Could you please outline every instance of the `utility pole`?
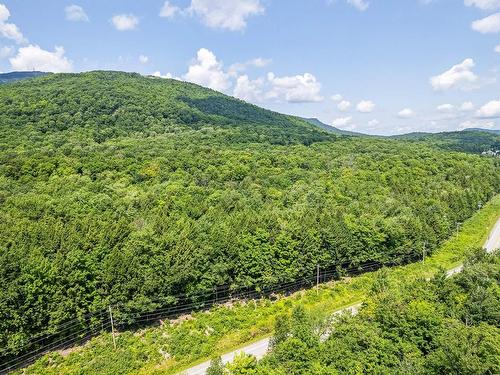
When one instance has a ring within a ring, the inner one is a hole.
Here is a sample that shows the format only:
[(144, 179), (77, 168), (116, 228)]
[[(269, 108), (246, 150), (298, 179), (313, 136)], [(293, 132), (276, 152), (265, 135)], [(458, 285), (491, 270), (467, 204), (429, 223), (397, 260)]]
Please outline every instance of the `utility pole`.
[(114, 324), (113, 319), (111, 306), (109, 306), (109, 312), (111, 325), (112, 335), (114, 348), (116, 351), (116, 341), (115, 337)]
[(426, 243), (424, 240), (423, 245), (423, 251), (422, 249), (423, 253), (422, 262), (425, 262), (426, 252)]
[(316, 290), (318, 296), (319, 293), (319, 283), (320, 271), (320, 267), (318, 263), (317, 268), (317, 281)]

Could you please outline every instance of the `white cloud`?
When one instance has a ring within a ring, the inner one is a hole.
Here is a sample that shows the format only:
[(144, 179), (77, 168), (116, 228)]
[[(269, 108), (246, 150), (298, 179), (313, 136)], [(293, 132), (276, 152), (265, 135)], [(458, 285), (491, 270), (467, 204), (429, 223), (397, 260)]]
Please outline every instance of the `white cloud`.
[[(243, 63), (237, 63), (230, 66), (228, 70), (224, 69), (223, 63), (219, 61), (213, 52), (205, 48), (201, 48), (197, 53), (196, 59), (189, 65), (187, 73), (178, 79), (191, 82), (223, 92), (228, 93), (232, 86), (232, 94), (240, 99), (252, 102), (277, 101), (285, 101), (293, 103), (318, 102), (324, 100), (320, 93), (321, 85), (313, 74), (307, 73), (300, 75), (280, 77), (268, 72), (267, 77), (260, 77), (256, 79), (251, 79), (248, 74), (238, 74), (251, 66), (261, 68), (270, 63), (269, 59), (256, 58)], [(161, 76), (160, 72), (154, 72), (153, 76)]]
[(472, 102), (468, 101), (469, 102), (463, 102), (460, 108), (461, 111), (472, 111), (474, 108), (474, 104)]
[(151, 72), (151, 76), (159, 78), (170, 79), (174, 78), (171, 73), (167, 73), (166, 75), (162, 75), (160, 71), (156, 71), (152, 73)]
[(268, 97), (272, 99), (284, 99), (288, 102), (296, 103), (307, 102), (319, 102), (323, 100), (323, 98), (320, 94), (321, 88), (321, 84), (317, 80), (315, 76), (309, 73), (305, 73), (301, 75), (277, 77), (272, 72), (267, 75), (268, 82), (272, 85), (271, 91), (268, 93)]
[(439, 112), (447, 113), (451, 112), (456, 108), (453, 105), (449, 104), (442, 104), (436, 107)]
[(10, 12), (7, 7), (3, 4), (0, 4), (0, 22), (3, 22), (7, 21), (10, 16)]
[(15, 24), (6, 22), (10, 17), (10, 12), (4, 4), (0, 4), (0, 35), (8, 39), (14, 40), (17, 44), (28, 43), (27, 39), (25, 38), (20, 30)]
[(114, 27), (119, 31), (124, 31), (133, 30), (138, 26), (139, 22), (138, 18), (132, 14), (119, 14), (119, 15), (112, 16), (111, 21)]
[(500, 53), (500, 45), (496, 45), (498, 46), (495, 46), (494, 51), (498, 53)]
[(54, 52), (47, 51), (42, 49), (36, 45), (30, 45), (28, 46), (19, 48), (17, 55), (9, 59), (12, 69), (22, 71), (36, 70), (48, 72), (72, 72), (72, 62), (65, 57), (65, 52), (63, 47), (56, 46)]
[(187, 12), (201, 17), (203, 22), (209, 27), (227, 29), (233, 31), (237, 31), (244, 30), (247, 25), (247, 17), (263, 14), (264, 9), (259, 0), (191, 0), (191, 4)]
[(472, 85), (478, 81), (478, 76), (471, 71), (475, 64), (472, 58), (468, 58), (461, 63), (454, 66), (440, 75), (435, 76), (430, 79), (430, 82), (435, 91), (440, 91), (447, 90), (452, 88), (463, 89), (471, 88)]
[(76, 21), (74, 22), (82, 21), (86, 22), (90, 20), (82, 7), (77, 5), (70, 5), (65, 8), (65, 10), (66, 20), (71, 21)]
[(492, 33), (496, 33), (500, 32), (500, 13), (496, 13), (489, 16), (479, 20), (474, 21), (471, 26), (473, 30), (485, 34)]
[(171, 4), (170, 1), (165, 1), (160, 11), (159, 15), (160, 17), (171, 18), (175, 16), (180, 10), (180, 8)]
[(358, 112), (365, 113), (369, 113), (373, 111), (375, 107), (375, 103), (369, 100), (363, 100), (359, 102), (356, 107), (358, 111)]
[(492, 100), (481, 107), (476, 113), (477, 116), (483, 118), (491, 118), (500, 117), (500, 100)]
[(228, 73), (232, 75), (237, 75), (237, 73), (247, 70), (247, 68), (251, 67), (260, 68), (266, 67), (267, 65), (271, 64), (272, 60), (271, 59), (267, 59), (260, 57), (259, 57), (242, 63), (238, 63), (232, 64), (229, 68)]
[(258, 102), (262, 100), (263, 94), (263, 88), (264, 82), (261, 78), (254, 80), (250, 80), (247, 75), (242, 75), (237, 78), (236, 85), (233, 92), (234, 96), (246, 101), (253, 102)]
[(223, 64), (217, 60), (216, 56), (212, 52), (205, 48), (201, 48), (197, 53), (197, 59), (193, 64), (189, 66), (188, 71), (183, 78), (186, 80), (219, 91), (224, 91), (230, 87), (229, 75), (222, 70)]
[(9, 46), (4, 46), (0, 48), (0, 59), (5, 58), (11, 56), (14, 52), (14, 48)]
[(149, 57), (144, 55), (140, 55), (138, 59), (141, 64), (147, 64), (149, 61)]
[(414, 114), (413, 110), (409, 108), (405, 108), (398, 113), (398, 117), (403, 119), (407, 119), (413, 117), (414, 115)]
[(347, 0), (348, 3), (353, 6), (360, 11), (364, 11), (368, 9), (369, 5), (369, 2), (365, 0)]
[(271, 59), (257, 58), (256, 58), (246, 63), (252, 65), (259, 68), (262, 68), (270, 64), (272, 61)]
[(337, 104), (337, 108), (341, 111), (345, 112), (346, 111), (351, 107), (351, 103), (350, 102), (346, 100), (342, 100)]
[(342, 95), (338, 94), (334, 94), (336, 95), (332, 95), (331, 98), (334, 102), (338, 102), (342, 100), (343, 99)]
[(350, 124), (352, 121), (352, 117), (340, 117), (342, 118), (337, 118), (332, 121), (332, 126), (337, 127), (343, 127)]
[(461, 130), (472, 128), (484, 128), (488, 129), (493, 128), (494, 124), (495, 125), (493, 121), (483, 122), (485, 121), (474, 121), (468, 120), (463, 122), (459, 125), (458, 130), (463, 131)]
[(474, 6), (480, 9), (485, 10), (492, 10), (496, 9), (500, 7), (500, 0), (464, 0), (464, 4), (467, 6)]

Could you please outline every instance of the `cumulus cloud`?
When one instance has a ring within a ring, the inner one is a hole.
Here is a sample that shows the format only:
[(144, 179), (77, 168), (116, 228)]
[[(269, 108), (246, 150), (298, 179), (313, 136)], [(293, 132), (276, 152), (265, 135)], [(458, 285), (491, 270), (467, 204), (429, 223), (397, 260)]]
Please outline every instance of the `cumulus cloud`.
[(339, 102), (343, 99), (342, 95), (338, 94), (334, 94), (336, 95), (332, 95), (331, 98), (334, 102)]
[(65, 10), (66, 20), (71, 21), (78, 22), (82, 21), (85, 22), (89, 21), (89, 19), (86, 13), (82, 7), (77, 5), (70, 5), (66, 7), (65, 6)]
[(162, 17), (167, 18), (171, 18), (175, 16), (179, 11), (180, 13), (180, 8), (176, 6), (171, 4), (170, 1), (165, 1), (160, 11), (159, 16)]
[(135, 15), (131, 14), (118, 14), (120, 15), (115, 15), (111, 18), (111, 22), (115, 28), (119, 31), (123, 31), (134, 30), (137, 26), (139, 24), (139, 20)]
[(233, 92), (234, 96), (243, 100), (251, 102), (260, 102), (263, 97), (263, 92), (264, 80), (261, 78), (254, 80), (249, 79), (248, 75), (242, 75), (237, 78), (236, 85)]
[(479, 20), (474, 21), (471, 26), (473, 30), (485, 34), (492, 33), (496, 33), (500, 32), (500, 13), (496, 13), (489, 16)]
[(201, 48), (197, 53), (196, 61), (189, 66), (188, 71), (184, 76), (184, 79), (191, 82), (219, 91), (223, 91), (229, 88), (231, 84), (230, 85), (229, 75), (223, 71), (223, 64), (219, 61), (217, 59), (214, 53), (205, 48)]
[(360, 11), (364, 11), (368, 9), (369, 6), (369, 2), (365, 0), (347, 0), (348, 3)]
[(267, 75), (268, 82), (272, 85), (271, 91), (268, 93), (268, 97), (272, 99), (283, 99), (289, 102), (295, 103), (312, 102), (319, 102), (323, 100), (323, 98), (320, 94), (321, 88), (321, 84), (317, 80), (315, 76), (309, 73), (305, 73), (301, 75), (277, 77), (272, 72)]
[(500, 117), (500, 100), (492, 100), (481, 107), (476, 113), (477, 117), (486, 118), (493, 118)]
[(439, 75), (431, 77), (430, 82), (435, 91), (442, 91), (452, 89), (452, 88), (463, 89), (471, 88), (474, 84), (478, 82), (478, 76), (471, 70), (475, 65), (473, 59), (469, 58), (463, 61), (462, 63), (455, 65), (448, 70)]
[(451, 104), (442, 104), (436, 107), (439, 112), (447, 113), (451, 112), (456, 108)]
[(492, 10), (496, 9), (500, 7), (500, 0), (464, 0), (464, 4), (467, 6), (474, 6), (480, 9), (485, 10)]
[(342, 100), (337, 104), (337, 108), (341, 111), (346, 111), (351, 107), (351, 103), (349, 101), (345, 100)]
[(342, 118), (337, 118), (332, 121), (332, 126), (337, 127), (344, 127), (352, 123), (352, 117), (340, 117)]
[(321, 85), (312, 74), (306, 73), (302, 75), (278, 77), (273, 73), (267, 73), (267, 79), (259, 78), (252, 80), (246, 74), (237, 77), (233, 95), (244, 100), (253, 102), (274, 101), (286, 101), (290, 103), (297, 103), (318, 102), (324, 100), (320, 93)]
[(402, 119), (408, 119), (413, 117), (414, 115), (414, 114), (413, 110), (409, 108), (405, 108), (398, 113), (398, 117)]
[(31, 70), (35, 70), (58, 73), (59, 72), (72, 72), (72, 62), (65, 57), (64, 47), (56, 46), (54, 52), (47, 51), (42, 49), (37, 45), (30, 45), (28, 46), (19, 48), (17, 55), (9, 59), (12, 69), (22, 71)]
[(141, 64), (147, 64), (149, 61), (149, 57), (144, 55), (140, 55), (138, 59)]
[(376, 119), (373, 119), (368, 122), (368, 126), (371, 128), (376, 128), (380, 123), (380, 121)]
[(10, 17), (10, 12), (5, 5), (0, 3), (0, 35), (8, 39), (14, 40), (16, 43), (21, 44), (29, 42), (25, 38), (20, 30), (15, 24), (6, 22)]
[(495, 46), (494, 51), (498, 53), (500, 53), (500, 45), (496, 45), (498, 46)]
[[(259, 102), (286, 101), (290, 103), (318, 102), (324, 100), (320, 93), (321, 85), (313, 74), (307, 73), (291, 76), (280, 77), (271, 72), (266, 76), (253, 79), (247, 74), (239, 74), (251, 66), (260, 68), (268, 65), (271, 60), (256, 58), (243, 63), (237, 63), (230, 66), (228, 70), (224, 69), (223, 63), (219, 61), (213, 52), (205, 48), (201, 48), (197, 53), (196, 59), (191, 62), (186, 73), (177, 79), (188, 81), (223, 92), (229, 93), (231, 88), (234, 96), (250, 102)], [(152, 76), (161, 76), (160, 72), (154, 72)]]
[(233, 31), (240, 31), (245, 29), (247, 25), (247, 17), (263, 14), (264, 8), (259, 0), (191, 0), (190, 6), (187, 10), (187, 14), (193, 14), (201, 18), (204, 24), (210, 27), (215, 28), (227, 29)]
[(363, 100), (359, 102), (356, 107), (358, 111), (358, 112), (365, 113), (370, 113), (373, 111), (375, 107), (375, 103), (369, 100)]

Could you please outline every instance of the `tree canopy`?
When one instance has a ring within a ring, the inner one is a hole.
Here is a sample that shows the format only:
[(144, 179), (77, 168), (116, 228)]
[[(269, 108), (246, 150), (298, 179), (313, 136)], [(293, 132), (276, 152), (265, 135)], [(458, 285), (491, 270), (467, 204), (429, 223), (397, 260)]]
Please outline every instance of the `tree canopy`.
[(314, 274), (317, 264), (326, 269), (342, 265), (356, 266), (368, 262), (401, 262), (421, 254), (424, 245), (429, 253), (455, 230), (457, 225), (500, 190), (499, 160), (443, 150), (430, 143), (355, 137), (341, 137), (326, 133), (301, 119), (268, 111), (193, 84), (114, 72), (94, 72), (79, 74), (57, 74), (0, 86), (0, 331), (0, 344), (11, 356), (22, 351), (32, 335), (53, 332), (67, 319), (82, 319), (86, 313), (100, 310), (110, 304), (123, 303), (131, 312), (178, 304), (177, 295), (194, 296), (223, 285), (230, 288), (274, 286)]
[[(289, 374), (293, 375), (308, 374), (494, 374), (500, 373), (500, 288), (499, 283), (500, 255), (487, 255), (479, 248), (476, 254), (466, 266), (463, 272), (448, 279), (439, 274), (429, 281), (419, 280), (403, 284), (390, 281), (387, 289), (374, 292), (358, 316), (345, 315), (329, 323), (329, 336), (320, 338), (317, 320), (299, 307), (292, 315), (283, 316), (277, 320), (275, 343), (272, 353), (257, 363), (251, 357), (227, 365), (228, 374)], [(481, 294), (481, 303), (477, 298)]]

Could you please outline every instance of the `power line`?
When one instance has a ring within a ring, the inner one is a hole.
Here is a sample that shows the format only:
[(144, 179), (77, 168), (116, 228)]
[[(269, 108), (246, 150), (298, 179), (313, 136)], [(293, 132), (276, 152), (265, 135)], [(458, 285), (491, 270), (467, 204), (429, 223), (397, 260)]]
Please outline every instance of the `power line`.
[[(404, 263), (407, 260), (414, 260), (419, 256), (414, 254), (406, 254), (396, 261), (386, 262), (375, 260), (361, 264), (346, 267), (347, 263), (333, 265), (321, 273), (318, 263), (316, 276), (304, 277), (287, 282), (264, 287), (260, 290), (256, 290), (256, 285), (248, 286), (232, 290), (228, 284), (221, 287), (216, 287), (216, 291), (206, 291), (196, 294), (189, 294), (185, 293), (166, 296), (177, 300), (170, 306), (159, 306), (153, 310), (142, 312), (121, 312), (118, 307), (127, 307), (124, 302), (113, 305), (119, 313), (125, 315), (126, 321), (114, 321), (114, 316), (111, 312), (111, 306), (109, 306), (110, 320), (105, 317), (106, 309), (89, 312), (81, 316), (62, 323), (58, 326), (59, 330), (28, 341), (24, 348), (32, 347), (39, 342), (57, 339), (32, 351), (23, 354), (0, 365), (0, 371), (5, 371), (26, 363), (28, 361), (27, 356), (39, 357), (55, 349), (71, 344), (71, 342), (84, 341), (80, 336), (90, 337), (98, 332), (102, 332), (110, 328), (114, 335), (114, 325), (131, 327), (138, 324), (154, 321), (167, 317), (172, 317), (185, 312), (206, 308), (229, 301), (249, 297), (260, 298), (285, 291), (290, 292), (308, 286), (313, 286), (315, 281), (318, 294), (320, 280), (328, 281), (340, 276), (337, 267), (341, 266), (341, 270), (347, 274), (355, 274), (380, 268), (384, 266)], [(75, 328), (85, 326), (76, 332), (70, 332)], [(63, 332), (68, 332), (66, 336), (60, 337)], [(114, 347), (116, 347), (116, 342), (113, 334)], [(180, 304), (181, 300), (190, 302)], [(100, 325), (100, 328), (91, 328)], [(201, 299), (194, 302), (193, 299)], [(224, 293), (221, 297), (219, 293)]]

